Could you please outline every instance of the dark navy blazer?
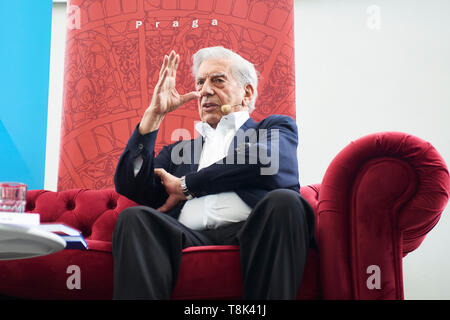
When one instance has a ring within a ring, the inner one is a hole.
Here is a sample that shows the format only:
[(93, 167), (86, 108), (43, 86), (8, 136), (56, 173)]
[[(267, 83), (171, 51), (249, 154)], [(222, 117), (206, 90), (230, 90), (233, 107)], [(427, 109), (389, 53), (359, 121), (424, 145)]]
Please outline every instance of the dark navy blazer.
[[(249, 133), (244, 143), (236, 134), (229, 148), (227, 157), (207, 167), (197, 171), (203, 142), (203, 136), (196, 139), (179, 141), (164, 147), (156, 157), (154, 151), (158, 130), (142, 135), (138, 132), (137, 127), (130, 138), (117, 166), (114, 179), (117, 192), (142, 205), (158, 208), (166, 201), (168, 195), (160, 181), (160, 178), (153, 173), (153, 168), (162, 168), (173, 175), (179, 177), (186, 176), (186, 186), (197, 197), (229, 191), (235, 191), (240, 198), (252, 208), (271, 190), (282, 188), (289, 189), (299, 192), (300, 186), (299, 181), (297, 156), (298, 134), (296, 123), (292, 118), (284, 115), (272, 115), (257, 123), (251, 117), (242, 125), (238, 132)], [(278, 170), (272, 174), (261, 174), (263, 168), (276, 167), (269, 160), (274, 161), (278, 155)], [(135, 159), (140, 155), (143, 160), (142, 167), (135, 178), (134, 172)], [(167, 213), (175, 218), (179, 216), (181, 209), (185, 202), (184, 201)], [(187, 160), (180, 163), (180, 159)]]

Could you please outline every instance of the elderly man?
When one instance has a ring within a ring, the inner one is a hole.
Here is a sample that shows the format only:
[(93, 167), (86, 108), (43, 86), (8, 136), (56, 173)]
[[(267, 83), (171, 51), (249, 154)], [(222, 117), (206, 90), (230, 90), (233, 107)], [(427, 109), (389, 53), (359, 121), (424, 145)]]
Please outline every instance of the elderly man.
[[(114, 299), (169, 299), (177, 279), (183, 249), (190, 246), (213, 245), (240, 245), (244, 299), (295, 299), (300, 285), (309, 246), (316, 246), (314, 235), (314, 215), (310, 205), (299, 195), (298, 166), (296, 153), (298, 141), (296, 124), (291, 117), (279, 115), (273, 115), (257, 123), (248, 115), (254, 109), (257, 92), (257, 74), (254, 65), (232, 51), (221, 47), (200, 49), (193, 57), (193, 69), (196, 90), (183, 95), (178, 93), (175, 87), (179, 56), (173, 50), (163, 61), (150, 105), (130, 138), (116, 168), (115, 181), (116, 191), (142, 205), (124, 210), (118, 217), (113, 237), (114, 279)], [(195, 129), (202, 135), (197, 139), (180, 141), (164, 147), (156, 157), (154, 148), (159, 126), (166, 115), (192, 99), (197, 99), (200, 120)]]

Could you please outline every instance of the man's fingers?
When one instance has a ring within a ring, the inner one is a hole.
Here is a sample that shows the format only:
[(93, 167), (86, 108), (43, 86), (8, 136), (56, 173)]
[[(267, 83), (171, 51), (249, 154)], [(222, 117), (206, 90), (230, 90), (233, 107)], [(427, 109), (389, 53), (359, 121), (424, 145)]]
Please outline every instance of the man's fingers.
[(158, 82), (156, 86), (155, 87), (156, 92), (158, 92), (159, 93), (163, 87), (164, 83), (166, 80), (168, 73), (169, 73), (168, 68), (165, 68), (163, 72), (161, 77), (160, 77)]
[(154, 171), (154, 173), (161, 177), (167, 172), (163, 169), (161, 168), (155, 168)]
[(170, 74), (171, 76), (172, 74), (172, 70), (174, 66), (174, 61), (176, 57), (176, 55), (174, 51), (172, 50), (169, 56), (169, 61), (168, 66)]
[[(167, 76), (174, 77), (176, 76), (176, 69), (178, 66), (179, 60), (179, 56), (172, 50), (169, 56), (165, 55), (164, 59), (163, 64), (160, 71), (158, 83), (156, 84), (157, 92), (161, 92), (161, 90), (164, 86), (166, 83)], [(169, 83), (169, 87), (170, 85), (174, 86), (174, 83)]]
[(179, 55), (177, 54), (175, 57), (171, 75), (175, 78), (176, 78), (176, 74), (180, 59)]
[(163, 169), (154, 169), (154, 174), (155, 174), (161, 179), (161, 183), (164, 184), (164, 180), (166, 175), (166, 171)]
[(175, 70), (176, 71), (179, 65), (180, 60), (180, 56), (177, 54), (175, 58), (175, 62), (174, 66)]
[(195, 91), (193, 91), (191, 92), (180, 96), (180, 99), (181, 105), (186, 103), (194, 99), (196, 99), (200, 97), (200, 96), (199, 92)]
[(165, 202), (161, 207), (160, 206), (157, 210), (161, 212), (165, 212), (164, 213), (170, 210), (171, 208), (167, 201), (166, 200), (166, 204)]
[(167, 107), (165, 111), (170, 112), (176, 109), (187, 102), (196, 98), (198, 98), (198, 94), (194, 93), (190, 93), (183, 95), (179, 95), (176, 89), (176, 75), (177, 71), (180, 61), (180, 57), (173, 49), (169, 55), (165, 55), (162, 66), (160, 72), (158, 81), (154, 89), (154, 98), (156, 94), (162, 102), (161, 103), (162, 105), (165, 101), (167, 103)]
[(170, 210), (177, 205), (180, 200), (175, 197), (176, 196), (170, 195), (169, 194), (168, 200), (167, 198), (166, 202), (160, 207), (156, 209), (161, 212), (166, 212)]
[(160, 79), (162, 75), (167, 66), (169, 59), (170, 58), (166, 55), (165, 54), (163, 61), (163, 63), (160, 70), (159, 77)]
[(166, 204), (166, 202), (164, 205), (158, 208), (157, 207), (157, 211), (162, 212), (166, 212), (167, 211)]

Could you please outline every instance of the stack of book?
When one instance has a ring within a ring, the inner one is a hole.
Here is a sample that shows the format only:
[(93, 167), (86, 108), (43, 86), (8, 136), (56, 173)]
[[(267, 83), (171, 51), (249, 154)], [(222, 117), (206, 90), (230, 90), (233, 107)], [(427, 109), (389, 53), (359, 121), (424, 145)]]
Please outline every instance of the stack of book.
[(65, 249), (79, 249), (84, 250), (88, 248), (88, 245), (83, 236), (81, 232), (73, 228), (63, 224), (51, 223), (41, 223), (38, 227), (43, 230), (51, 232), (61, 237), (66, 241), (66, 245)]
[(31, 227), (54, 233), (62, 238), (66, 241), (66, 245), (65, 249), (79, 249), (84, 250), (88, 249), (88, 245), (81, 232), (78, 230), (61, 223), (40, 223), (40, 215), (37, 213), (22, 213), (4, 212), (0, 212), (0, 224), (7, 224), (18, 225), (27, 227)]

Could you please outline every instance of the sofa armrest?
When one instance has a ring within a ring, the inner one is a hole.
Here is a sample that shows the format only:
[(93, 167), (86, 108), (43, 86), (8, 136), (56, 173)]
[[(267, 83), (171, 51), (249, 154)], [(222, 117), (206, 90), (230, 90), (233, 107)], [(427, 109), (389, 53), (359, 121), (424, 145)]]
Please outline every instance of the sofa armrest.
[(450, 185), (449, 172), (443, 159), (430, 143), (408, 134), (397, 132), (383, 132), (369, 135), (352, 142), (335, 157), (325, 173), (320, 189), (318, 212), (320, 222), (319, 239), (322, 289), (324, 298), (333, 299), (403, 299), (402, 258), (421, 244), (427, 234), (436, 224), (448, 201)]

